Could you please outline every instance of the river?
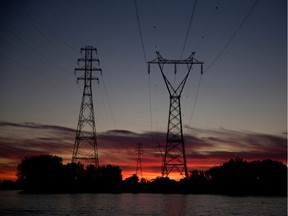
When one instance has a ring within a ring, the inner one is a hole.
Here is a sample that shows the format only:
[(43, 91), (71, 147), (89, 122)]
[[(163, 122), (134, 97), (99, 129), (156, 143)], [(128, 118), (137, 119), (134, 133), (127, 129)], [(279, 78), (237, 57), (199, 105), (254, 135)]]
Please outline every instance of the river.
[(121, 216), (128, 216), (132, 215), (139, 216), (188, 216), (226, 216), (230, 215), (257, 216), (283, 216), (287, 215), (287, 197), (236, 197), (216, 195), (200, 195), (162, 194), (19, 194), (19, 191), (0, 191), (0, 215), (52, 215), (67, 215), (72, 216), (85, 215), (106, 216), (114, 215)]

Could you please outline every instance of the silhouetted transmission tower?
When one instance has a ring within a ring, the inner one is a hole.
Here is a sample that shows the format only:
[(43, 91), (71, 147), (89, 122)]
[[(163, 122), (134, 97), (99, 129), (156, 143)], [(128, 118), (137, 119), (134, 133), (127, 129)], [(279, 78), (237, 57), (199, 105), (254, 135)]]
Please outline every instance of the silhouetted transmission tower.
[[(157, 58), (153, 60), (148, 62), (148, 73), (150, 73), (150, 64), (158, 64), (159, 67), (169, 93), (170, 97), (169, 115), (168, 122), (168, 126), (166, 138), (166, 146), (159, 146), (162, 153), (161, 147), (163, 148), (164, 154), (162, 160), (162, 168), (161, 170), (163, 178), (165, 174), (168, 178), (169, 173), (175, 168), (182, 176), (184, 170), (185, 177), (188, 177), (188, 173), (186, 159), (184, 140), (182, 126), (181, 107), (180, 100), (182, 92), (188, 77), (192, 68), (193, 64), (201, 64), (201, 73), (203, 73), (203, 62), (198, 61), (194, 57), (195, 52), (192, 53), (188, 59), (182, 60), (169, 60), (165, 59), (161, 56), (159, 52), (156, 52)], [(183, 64), (187, 66), (188, 71), (178, 86), (174, 87), (170, 82), (165, 74), (163, 70), (165, 64), (170, 64), (174, 65), (174, 72), (176, 76), (179, 65)]]
[[(72, 158), (72, 162), (76, 163), (79, 162), (84, 165), (91, 164), (95, 165), (95, 167), (99, 167), (97, 143), (96, 131), (94, 113), (93, 105), (92, 86), (92, 81), (96, 79), (99, 83), (99, 79), (93, 76), (93, 72), (96, 71), (102, 72), (100, 65), (99, 59), (93, 57), (93, 54), (97, 55), (97, 49), (90, 46), (85, 46), (85, 48), (81, 48), (81, 55), (84, 51), (84, 58), (79, 58), (77, 64), (82, 63), (82, 67), (75, 68), (75, 73), (78, 71), (83, 73), (77, 79), (77, 83), (80, 79), (84, 82), (84, 86), (79, 117), (77, 128)], [(92, 64), (95, 62), (97, 63), (97, 68)]]
[(140, 172), (140, 176), (141, 178), (143, 177), (142, 172), (142, 159), (143, 151), (143, 147), (141, 143), (138, 143), (136, 147), (137, 161), (136, 170), (136, 174), (138, 177), (138, 172)]

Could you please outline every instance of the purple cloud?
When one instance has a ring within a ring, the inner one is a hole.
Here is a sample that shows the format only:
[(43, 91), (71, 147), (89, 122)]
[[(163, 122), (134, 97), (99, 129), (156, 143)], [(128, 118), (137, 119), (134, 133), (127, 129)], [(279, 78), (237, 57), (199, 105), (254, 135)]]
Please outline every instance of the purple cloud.
[[(209, 129), (189, 128), (189, 133), (184, 134), (185, 142), (185, 147), (188, 166), (192, 169), (206, 169), (220, 164), (232, 158), (240, 157), (246, 160), (260, 160), (269, 159), (281, 161), (287, 164), (287, 137), (282, 135), (277, 136), (246, 131), (235, 131), (221, 128), (219, 129)], [(48, 154), (61, 156), (65, 162), (70, 162), (74, 144), (75, 130), (70, 128), (53, 125), (45, 125), (34, 123), (20, 123), (0, 122), (0, 165), (2, 172), (13, 169), (15, 173), (17, 165), (23, 158), (35, 155)], [(156, 147), (158, 143), (165, 144), (166, 132), (150, 132), (136, 133), (132, 131), (124, 130), (111, 130), (97, 134), (100, 165), (108, 164), (119, 165), (122, 169), (124, 174), (135, 172), (137, 156), (136, 153), (136, 145), (142, 142), (144, 152), (142, 161), (143, 169), (143, 173), (155, 173), (155, 176), (159, 176), (162, 158)], [(5, 175), (0, 173), (0, 178)]]

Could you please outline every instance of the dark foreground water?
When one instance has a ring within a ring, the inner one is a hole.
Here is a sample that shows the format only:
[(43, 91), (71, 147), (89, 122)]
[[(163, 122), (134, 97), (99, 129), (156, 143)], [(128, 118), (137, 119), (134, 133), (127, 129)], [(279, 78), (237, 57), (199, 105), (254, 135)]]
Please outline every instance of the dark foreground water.
[(123, 216), (134, 215), (160, 216), (164, 215), (179, 216), (185, 215), (194, 216), (206, 216), (211, 215), (216, 216), (241, 215), (246, 216), (250, 215), (257, 216), (282, 216), (287, 215), (287, 198), (279, 197), (235, 197), (212, 195), (183, 195), (145, 194), (62, 194), (42, 195), (20, 194), (16, 191), (0, 191), (0, 215), (70, 215), (90, 215), (108, 216), (111, 215)]

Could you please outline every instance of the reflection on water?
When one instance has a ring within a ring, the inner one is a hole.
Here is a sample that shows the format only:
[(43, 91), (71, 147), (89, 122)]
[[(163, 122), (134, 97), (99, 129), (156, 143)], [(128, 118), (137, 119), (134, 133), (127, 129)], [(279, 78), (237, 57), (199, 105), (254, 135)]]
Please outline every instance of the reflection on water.
[(165, 216), (166, 215), (172, 216), (179, 215), (188, 215), (190, 214), (186, 214), (187, 204), (188, 195), (182, 195), (178, 194), (180, 195), (163, 195), (163, 199), (161, 199), (163, 212)]
[(268, 215), (283, 216), (287, 214), (287, 199), (282, 197), (234, 197), (214, 195), (189, 195), (173, 194), (169, 195), (161, 194), (64, 194), (36, 195), (20, 194), (16, 191), (0, 191), (0, 215), (85, 215), (97, 215), (102, 216), (119, 215), (124, 216), (133, 215), (176, 216), (180, 216), (191, 215), (195, 216), (199, 215), (206, 216), (210, 215), (225, 216), (229, 215), (262, 216)]

